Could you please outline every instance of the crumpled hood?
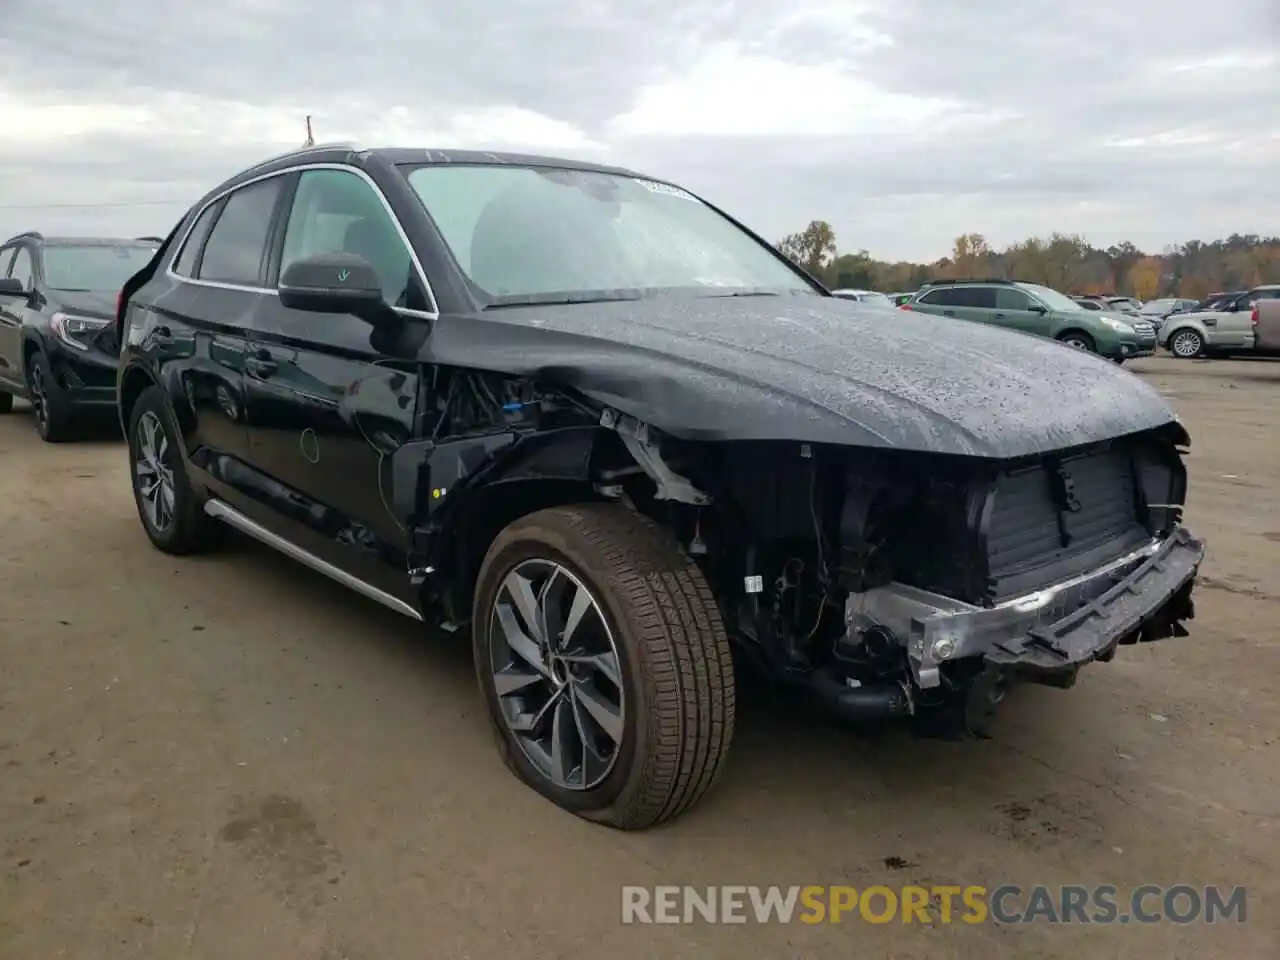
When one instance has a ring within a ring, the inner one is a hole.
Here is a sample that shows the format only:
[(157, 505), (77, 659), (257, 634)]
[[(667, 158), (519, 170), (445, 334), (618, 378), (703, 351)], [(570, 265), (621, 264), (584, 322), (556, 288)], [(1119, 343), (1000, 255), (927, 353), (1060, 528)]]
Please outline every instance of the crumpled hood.
[(116, 294), (96, 291), (56, 291), (55, 297), (64, 312), (98, 318), (115, 319)]
[(1006, 459), (1068, 448), (1150, 429), (1175, 421), (1174, 413), (1153, 387), (1111, 362), (1046, 339), (981, 324), (815, 296), (656, 298), (628, 302), (508, 308), (440, 323), (426, 348), (436, 362), (453, 362), (566, 384), (677, 436), (693, 439), (783, 439), (871, 446)]

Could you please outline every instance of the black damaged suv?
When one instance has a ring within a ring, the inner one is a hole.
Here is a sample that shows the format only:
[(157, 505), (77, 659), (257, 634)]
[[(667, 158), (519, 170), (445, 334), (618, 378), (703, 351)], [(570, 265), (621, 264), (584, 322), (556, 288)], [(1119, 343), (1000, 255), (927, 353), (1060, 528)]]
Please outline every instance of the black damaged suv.
[(1181, 525), (1187, 434), (1155, 390), (1101, 358), (1037, 338), (910, 313), (887, 326), (877, 310), (835, 298), (751, 231), (683, 189), (629, 171), (528, 156), (326, 146), (274, 158), (221, 184), (189, 211), (147, 268), (126, 285), (122, 302), (119, 404), (141, 523), (154, 545), (174, 554), (212, 547), (227, 524), (406, 616), (471, 635), (476, 671), (506, 763), (527, 783), (573, 813), (620, 828), (644, 828), (688, 810), (721, 770), (734, 730), (736, 661), (800, 686), (842, 715), (866, 721), (908, 716), (941, 730), (982, 732), (1008, 684), (1024, 680), (1069, 687), (1081, 664), (1112, 659), (1120, 645), (1184, 634), (1203, 545)]
[(161, 241), (147, 238), (140, 239), (48, 237), (28, 231), (0, 245), (0, 414), (12, 409), (14, 395), (30, 401), (41, 437), (53, 443), (71, 437), (83, 415), (111, 411), (115, 405), (116, 369), (120, 353), (113, 321), (118, 308), (117, 297), (124, 283), (151, 260)]

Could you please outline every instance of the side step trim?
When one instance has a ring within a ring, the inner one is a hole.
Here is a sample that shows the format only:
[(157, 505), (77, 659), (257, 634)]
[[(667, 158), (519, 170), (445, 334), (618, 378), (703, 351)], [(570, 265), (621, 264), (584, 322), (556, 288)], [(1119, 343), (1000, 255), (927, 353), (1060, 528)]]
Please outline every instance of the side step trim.
[(346, 572), (268, 529), (221, 500), (212, 498), (206, 501), (204, 508), (205, 513), (224, 522), (296, 561), (330, 578), (348, 588), (403, 615), (419, 621), (423, 620), (421, 613), (406, 602)]

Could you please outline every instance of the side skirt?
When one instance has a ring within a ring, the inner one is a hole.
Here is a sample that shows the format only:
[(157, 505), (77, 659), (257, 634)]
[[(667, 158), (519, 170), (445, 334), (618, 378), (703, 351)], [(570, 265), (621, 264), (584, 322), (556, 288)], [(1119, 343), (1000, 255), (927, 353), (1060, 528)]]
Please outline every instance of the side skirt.
[(286, 539), (274, 533), (221, 500), (210, 498), (205, 504), (204, 509), (207, 514), (226, 523), (294, 560), (330, 578), (346, 587), (403, 615), (419, 621), (423, 620), (422, 614), (406, 602), (346, 572)]

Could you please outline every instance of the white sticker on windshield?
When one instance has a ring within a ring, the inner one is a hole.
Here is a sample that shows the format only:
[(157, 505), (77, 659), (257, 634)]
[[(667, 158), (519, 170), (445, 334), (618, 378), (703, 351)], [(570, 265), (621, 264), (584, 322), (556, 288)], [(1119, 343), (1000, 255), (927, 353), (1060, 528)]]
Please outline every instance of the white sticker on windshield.
[(633, 180), (652, 193), (666, 195), (697, 202), (697, 198), (683, 189), (669, 184), (638, 178)]

